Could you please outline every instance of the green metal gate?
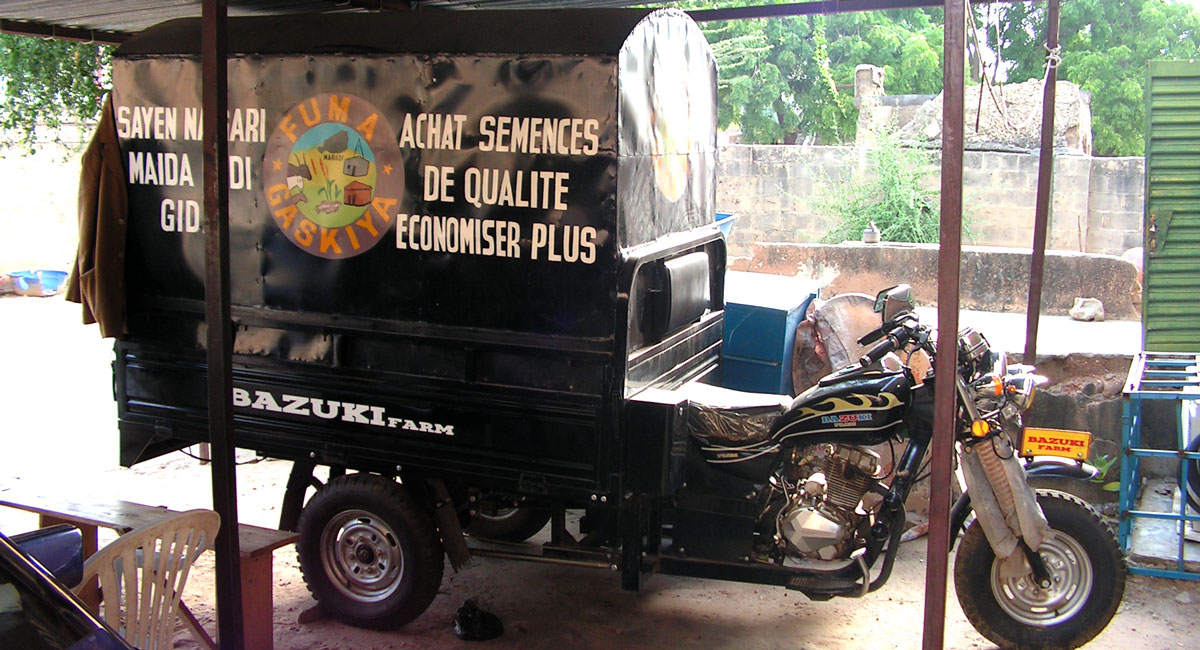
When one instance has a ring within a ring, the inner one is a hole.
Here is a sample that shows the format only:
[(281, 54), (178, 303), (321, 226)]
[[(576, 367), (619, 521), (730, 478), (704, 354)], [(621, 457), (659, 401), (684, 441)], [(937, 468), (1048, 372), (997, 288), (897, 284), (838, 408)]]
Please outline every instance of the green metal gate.
[(1200, 352), (1200, 61), (1151, 61), (1149, 67), (1147, 88), (1146, 191), (1144, 226), (1143, 322), (1143, 349), (1168, 352)]

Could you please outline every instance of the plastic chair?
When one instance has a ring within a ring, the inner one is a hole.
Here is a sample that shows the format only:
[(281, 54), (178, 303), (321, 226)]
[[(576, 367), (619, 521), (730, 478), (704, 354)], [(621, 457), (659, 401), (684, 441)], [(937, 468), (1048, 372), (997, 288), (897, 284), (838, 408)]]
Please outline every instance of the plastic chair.
[(82, 582), (76, 593), (98, 576), (102, 595), (100, 617), (130, 643), (141, 650), (169, 649), (173, 647), (173, 633), (182, 595), (192, 564), (201, 553), (211, 546), (220, 526), (220, 515), (210, 510), (193, 510), (172, 515), (159, 522), (130, 531), (103, 548), (85, 562)]

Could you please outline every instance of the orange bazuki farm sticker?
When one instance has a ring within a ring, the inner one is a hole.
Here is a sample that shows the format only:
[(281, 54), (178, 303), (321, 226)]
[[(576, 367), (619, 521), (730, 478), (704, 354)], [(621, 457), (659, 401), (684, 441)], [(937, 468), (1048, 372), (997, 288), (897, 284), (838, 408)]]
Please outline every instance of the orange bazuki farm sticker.
[(1086, 432), (1067, 430), (1028, 427), (1025, 431), (1024, 439), (1021, 450), (1023, 455), (1027, 457), (1040, 456), (1054, 456), (1082, 460), (1087, 460), (1089, 452), (1092, 435)]

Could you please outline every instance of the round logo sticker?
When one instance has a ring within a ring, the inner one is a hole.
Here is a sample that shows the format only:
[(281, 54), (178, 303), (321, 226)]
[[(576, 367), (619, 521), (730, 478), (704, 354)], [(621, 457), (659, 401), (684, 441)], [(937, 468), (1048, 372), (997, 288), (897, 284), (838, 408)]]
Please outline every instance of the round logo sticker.
[(403, 169), (393, 130), (376, 108), (364, 99), (352, 95), (326, 93), (309, 98), (294, 106), (278, 123), (268, 141), (263, 166), (268, 208), (276, 224), (289, 240), (310, 254), (327, 259), (338, 259), (356, 256), (375, 246), (392, 227), (394, 209), (403, 193)]

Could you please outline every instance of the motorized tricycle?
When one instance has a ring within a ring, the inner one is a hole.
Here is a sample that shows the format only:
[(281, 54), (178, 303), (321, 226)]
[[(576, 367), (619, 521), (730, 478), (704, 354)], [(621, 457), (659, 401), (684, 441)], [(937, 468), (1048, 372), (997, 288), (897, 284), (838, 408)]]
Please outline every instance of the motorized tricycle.
[[(886, 582), (896, 557), (909, 496), (930, 443), (933, 381), (955, 381), (960, 401), (955, 430), (966, 488), (954, 512), (955, 533), (965, 527), (955, 576), (965, 611), (988, 638), (1021, 646), (1079, 644), (1095, 635), (1114, 613), (1122, 591), (1120, 559), (1105, 528), (1085, 504), (1063, 494), (1030, 492), (1014, 447), (1035, 381), (968, 330), (942, 347), (959, 356), (957, 377), (916, 376), (903, 362), (909, 353), (938, 354), (933, 333), (918, 323), (904, 287), (880, 293), (878, 338), (861, 365), (831, 375), (797, 397), (733, 392), (720, 388), (727, 244), (714, 222), (716, 163), (716, 67), (702, 32), (681, 11), (421, 12), (230, 20), (230, 226), (235, 444), (294, 464), (281, 507), (281, 528), (299, 529), (302, 573), (323, 609), (353, 626), (394, 627), (420, 616), (437, 593), (446, 557), (457, 568), (474, 555), (613, 569), (628, 590), (656, 572), (779, 585), (819, 598), (864, 595)], [(114, 287), (125, 304), (114, 366), (124, 465), (204, 441), (206, 429), (202, 229), (199, 224), (199, 24), (185, 19), (160, 25), (126, 41), (114, 54), (111, 133), (125, 164), (128, 213), (99, 219), (123, 233), (96, 243), (120, 246), (121, 282)], [(1029, 472), (1082, 473), (1081, 464), (1041, 464)], [(524, 543), (550, 523), (545, 544)]]

